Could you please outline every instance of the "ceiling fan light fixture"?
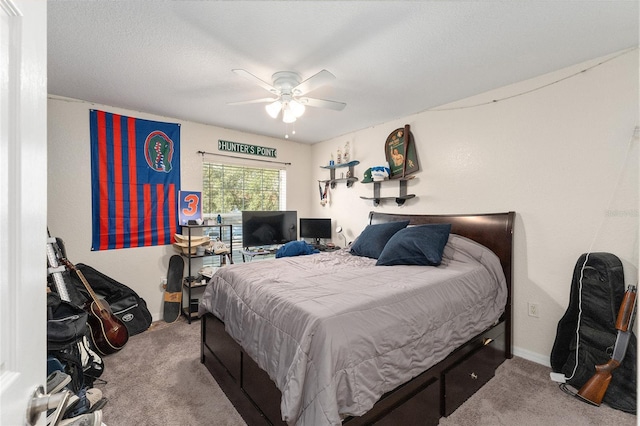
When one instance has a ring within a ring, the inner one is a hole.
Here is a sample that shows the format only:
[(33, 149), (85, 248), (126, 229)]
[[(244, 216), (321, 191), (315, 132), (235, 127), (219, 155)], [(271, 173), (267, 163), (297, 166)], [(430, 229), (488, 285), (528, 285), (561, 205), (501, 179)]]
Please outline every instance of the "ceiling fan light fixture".
[(268, 114), (274, 119), (278, 117), (279, 113), (283, 106), (281, 102), (279, 100), (265, 106), (265, 108)]
[(289, 108), (294, 115), (294, 116), (298, 118), (304, 114), (305, 110), (305, 106), (301, 103), (296, 100), (291, 100), (288, 105), (289, 105)]
[(296, 116), (293, 112), (289, 107), (289, 106), (285, 104), (283, 108), (283, 122), (286, 123), (292, 123), (296, 121)]
[(265, 98), (229, 103), (231, 105), (251, 104), (267, 102), (265, 109), (271, 118), (278, 119), (282, 110), (282, 121), (287, 124), (293, 123), (306, 112), (306, 106), (318, 108), (326, 108), (340, 111), (347, 105), (342, 102), (303, 97), (309, 92), (335, 79), (334, 75), (324, 69), (301, 82), (300, 74), (290, 71), (279, 71), (272, 75), (272, 84), (266, 82), (245, 70), (241, 69), (233, 69), (232, 71), (241, 76), (248, 79), (277, 97)]

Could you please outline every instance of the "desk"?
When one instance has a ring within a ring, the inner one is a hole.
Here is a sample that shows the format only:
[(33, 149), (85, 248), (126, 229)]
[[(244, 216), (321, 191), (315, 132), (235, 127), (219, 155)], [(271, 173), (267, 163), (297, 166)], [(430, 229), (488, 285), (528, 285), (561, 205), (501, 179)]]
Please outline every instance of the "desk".
[(241, 250), (242, 257), (244, 262), (252, 261), (254, 257), (258, 256), (262, 256), (275, 255), (277, 249), (262, 249), (250, 250), (245, 249)]
[(341, 247), (333, 245), (331, 246), (324, 245), (316, 246), (314, 244), (314, 248), (315, 248), (321, 252), (329, 252), (336, 251), (341, 249)]

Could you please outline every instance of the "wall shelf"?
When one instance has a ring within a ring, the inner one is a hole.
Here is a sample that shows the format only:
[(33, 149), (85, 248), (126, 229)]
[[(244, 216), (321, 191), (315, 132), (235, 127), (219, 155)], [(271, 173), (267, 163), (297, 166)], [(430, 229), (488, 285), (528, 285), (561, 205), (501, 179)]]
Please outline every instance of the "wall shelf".
[[(324, 183), (329, 182), (332, 189), (334, 189), (339, 182), (346, 182), (346, 187), (351, 187), (353, 183), (358, 181), (358, 177), (355, 177), (354, 170), (354, 166), (358, 165), (360, 161), (355, 160), (345, 163), (324, 166), (320, 166), (321, 168), (330, 170), (330, 179), (326, 180), (319, 180), (319, 182)], [(348, 172), (347, 177), (336, 178), (335, 174), (337, 168), (348, 168)]]
[[(391, 179), (382, 181), (364, 182), (362, 183), (373, 183), (374, 189), (374, 193), (373, 197), (367, 197), (361, 196), (360, 198), (373, 201), (374, 206), (378, 206), (382, 201), (387, 200), (394, 200), (398, 206), (402, 206), (406, 200), (410, 199), (415, 198), (415, 194), (407, 194), (407, 181), (412, 179), (416, 176), (407, 176), (407, 177), (395, 179)], [(381, 197), (380, 192), (381, 184), (384, 182), (389, 182), (392, 181), (399, 181), (399, 197)]]

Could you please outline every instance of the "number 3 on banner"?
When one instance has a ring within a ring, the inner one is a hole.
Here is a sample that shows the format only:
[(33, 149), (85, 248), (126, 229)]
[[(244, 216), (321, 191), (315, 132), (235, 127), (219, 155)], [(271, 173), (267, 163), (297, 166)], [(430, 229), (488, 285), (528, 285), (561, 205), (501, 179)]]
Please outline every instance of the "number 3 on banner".
[(186, 216), (192, 216), (198, 213), (198, 208), (200, 200), (198, 196), (194, 194), (189, 194), (184, 198), (185, 204), (186, 202), (187, 207), (182, 209), (183, 214)]
[(181, 225), (187, 225), (189, 220), (194, 220), (201, 219), (201, 192), (189, 191), (179, 191), (179, 219)]

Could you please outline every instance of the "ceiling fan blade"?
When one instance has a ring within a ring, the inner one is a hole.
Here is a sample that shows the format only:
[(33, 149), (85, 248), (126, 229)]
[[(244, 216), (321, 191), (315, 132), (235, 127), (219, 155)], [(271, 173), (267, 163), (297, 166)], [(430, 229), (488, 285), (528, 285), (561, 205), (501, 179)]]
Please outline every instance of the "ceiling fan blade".
[(304, 105), (319, 108), (324, 108), (339, 111), (343, 110), (346, 106), (346, 103), (334, 101), (318, 99), (314, 98), (298, 98), (297, 100)]
[(324, 69), (317, 73), (306, 80), (302, 82), (293, 88), (293, 93), (298, 96), (303, 95), (335, 79), (335, 77), (332, 73)]
[(272, 93), (278, 95), (278, 90), (270, 84), (262, 80), (254, 75), (243, 69), (233, 69), (232, 71), (238, 75), (247, 79), (253, 82), (259, 86)]
[(227, 103), (227, 105), (241, 105), (248, 104), (261, 103), (274, 102), (278, 100), (280, 98), (262, 98), (258, 99), (244, 101), (234, 102)]

